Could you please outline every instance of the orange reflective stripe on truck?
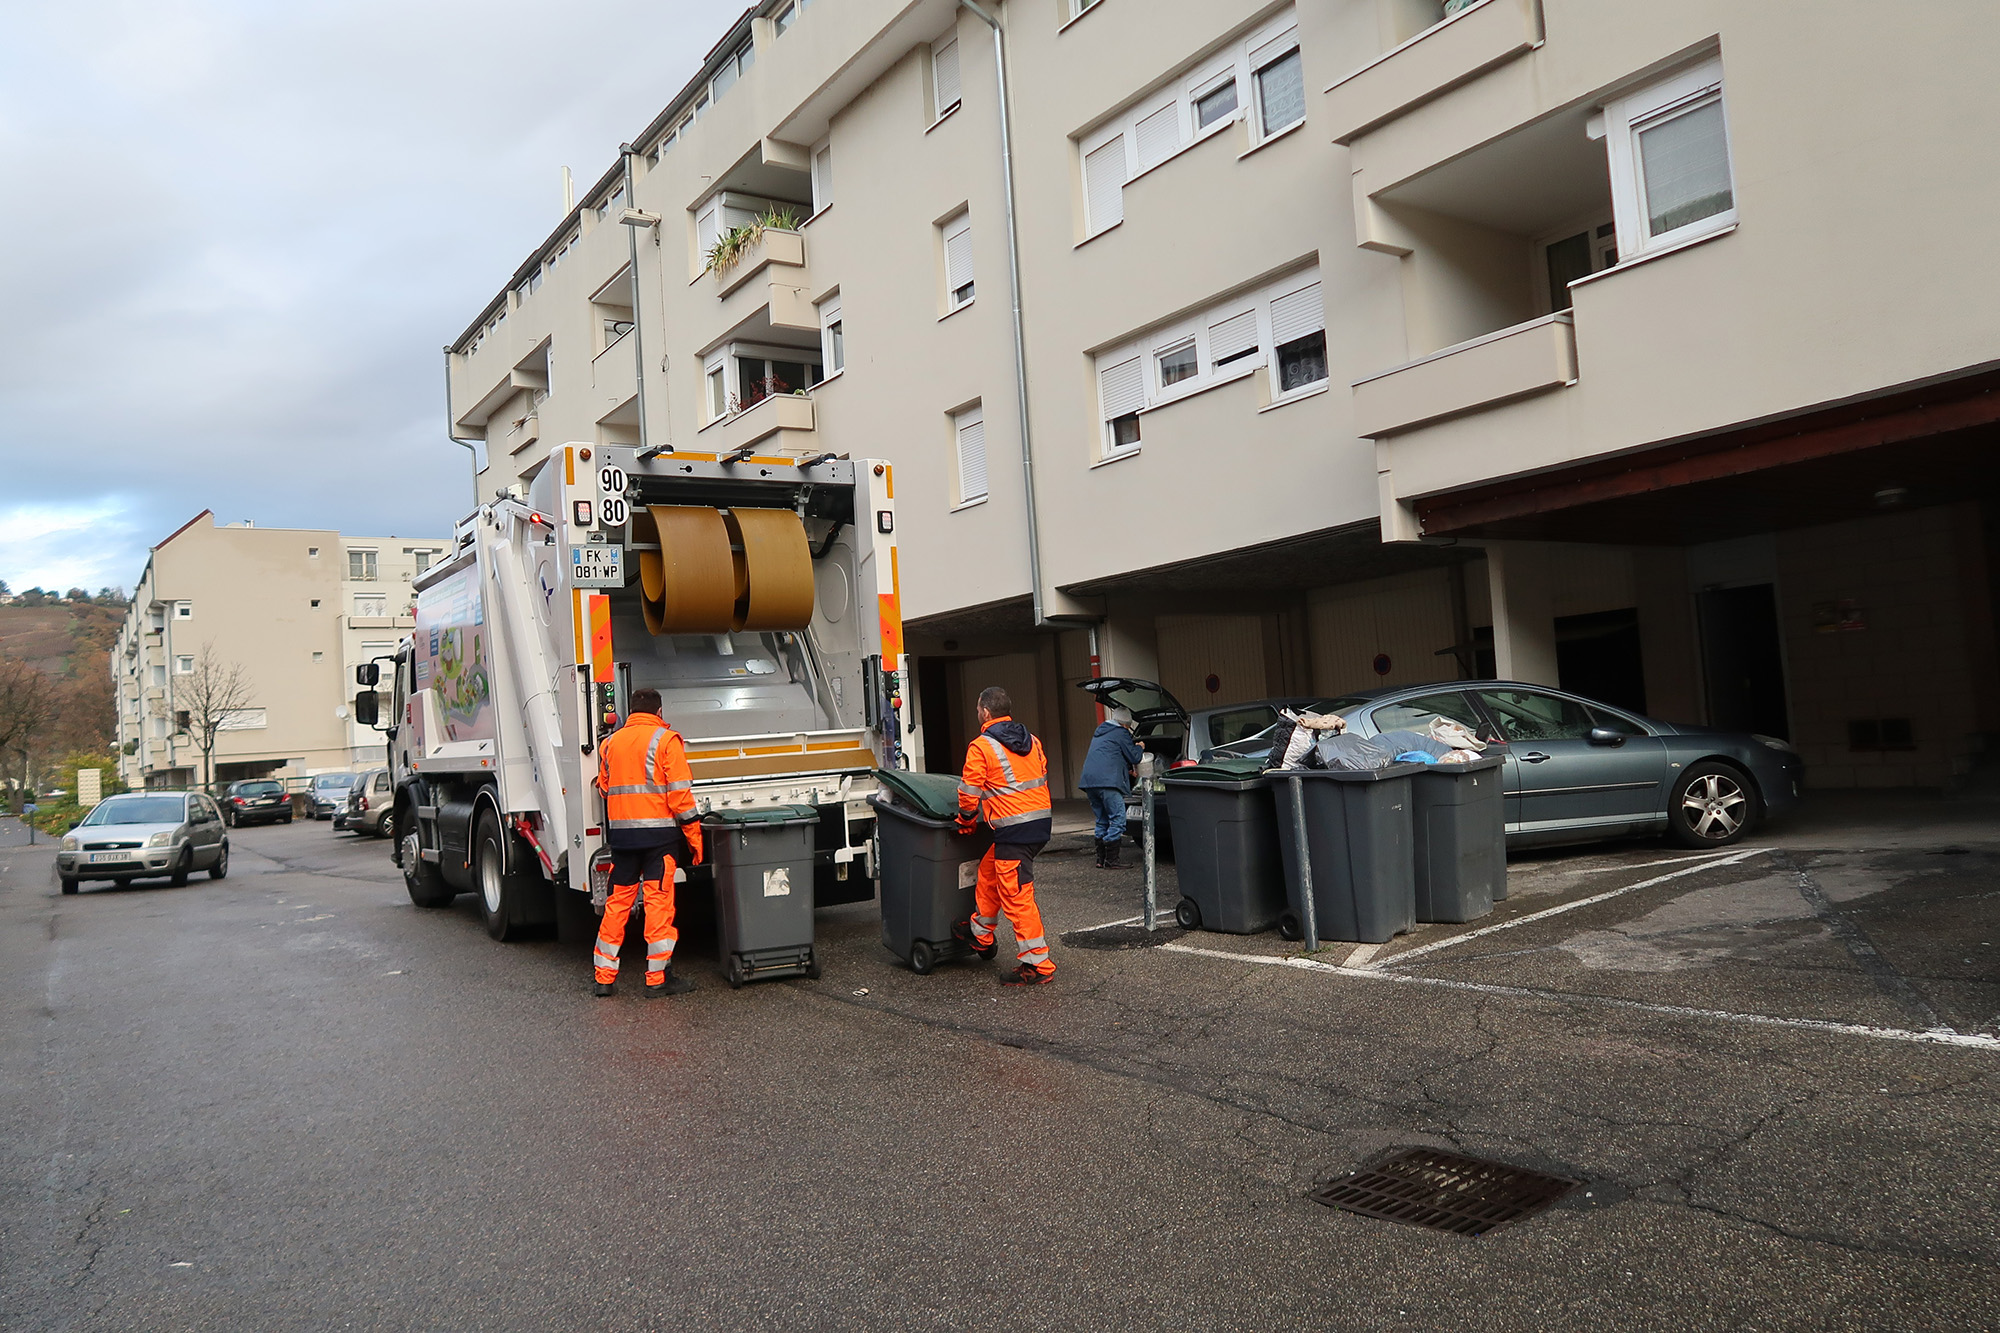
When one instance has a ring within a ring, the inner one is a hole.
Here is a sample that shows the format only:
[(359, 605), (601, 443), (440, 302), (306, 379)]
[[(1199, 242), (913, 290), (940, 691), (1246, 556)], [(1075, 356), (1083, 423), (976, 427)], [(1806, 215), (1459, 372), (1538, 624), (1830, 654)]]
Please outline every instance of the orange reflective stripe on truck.
[(614, 665), (612, 647), (610, 597), (605, 594), (589, 594), (587, 598), (589, 615), (592, 680), (598, 683), (608, 683), (614, 681)]
[(885, 667), (892, 667), (904, 651), (903, 628), (900, 612), (900, 588), (897, 549), (893, 545), (890, 549), (891, 591), (879, 595), (881, 654)]

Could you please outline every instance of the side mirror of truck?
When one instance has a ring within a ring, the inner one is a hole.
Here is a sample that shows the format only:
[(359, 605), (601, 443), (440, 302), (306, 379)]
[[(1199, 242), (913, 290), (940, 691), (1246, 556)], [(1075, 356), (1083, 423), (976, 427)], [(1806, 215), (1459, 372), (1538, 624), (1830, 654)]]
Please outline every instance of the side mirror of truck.
[(355, 678), (358, 685), (372, 687), (378, 685), (380, 678), (380, 669), (378, 664), (372, 661), (357, 666), (355, 670)]
[(379, 715), (379, 695), (371, 690), (363, 690), (355, 695), (353, 702), (353, 711), (354, 721), (361, 726), (374, 727), (378, 725)]

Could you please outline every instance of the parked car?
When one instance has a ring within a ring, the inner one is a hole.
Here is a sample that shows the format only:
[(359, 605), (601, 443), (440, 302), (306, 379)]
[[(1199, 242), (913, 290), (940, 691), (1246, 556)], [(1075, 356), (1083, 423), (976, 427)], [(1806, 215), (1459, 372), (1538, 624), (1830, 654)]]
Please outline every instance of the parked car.
[(393, 836), (393, 793), (390, 772), (387, 768), (380, 768), (358, 775), (350, 790), (345, 807), (334, 818), (335, 828), (382, 838)]
[(314, 820), (334, 819), (346, 808), (348, 795), (360, 776), (352, 773), (320, 774), (312, 778), (307, 797), (307, 809)]
[(281, 783), (272, 779), (251, 779), (230, 783), (221, 801), (225, 819), (231, 827), (274, 822), (290, 824), (293, 817), (293, 806)]
[(168, 875), (173, 886), (185, 886), (192, 871), (204, 869), (217, 881), (227, 875), (229, 846), (219, 805), (205, 793), (182, 791), (149, 791), (117, 794), (103, 800), (61, 838), (57, 855), (57, 869), (62, 894), (76, 894), (84, 881), (124, 881), (144, 877)]
[[(1339, 713), (1352, 733), (1366, 737), (1394, 730), (1423, 730), (1440, 715), (1472, 729), (1502, 758), (1508, 845), (1552, 845), (1664, 832), (1686, 846), (1708, 848), (1731, 845), (1764, 818), (1783, 813), (1797, 801), (1803, 774), (1802, 760), (1783, 738), (1662, 722), (1551, 687), (1509, 681), (1461, 681), (1367, 691), (1329, 700), (1313, 711)], [(1216, 756), (1266, 757), (1271, 745), (1269, 731), (1211, 751)]]

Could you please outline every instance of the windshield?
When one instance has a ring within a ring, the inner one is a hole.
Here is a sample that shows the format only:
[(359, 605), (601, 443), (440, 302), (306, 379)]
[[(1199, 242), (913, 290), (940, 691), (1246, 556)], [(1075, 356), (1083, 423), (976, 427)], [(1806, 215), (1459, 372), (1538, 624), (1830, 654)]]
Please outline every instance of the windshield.
[(82, 822), (84, 826), (147, 824), (178, 824), (186, 818), (185, 797), (178, 795), (112, 797), (98, 805)]
[(257, 782), (247, 782), (237, 786), (236, 795), (266, 795), (279, 793), (282, 789), (280, 784), (275, 781), (261, 781)]
[(352, 775), (322, 775), (314, 779), (314, 790), (329, 790), (342, 789), (351, 785), (354, 779)]

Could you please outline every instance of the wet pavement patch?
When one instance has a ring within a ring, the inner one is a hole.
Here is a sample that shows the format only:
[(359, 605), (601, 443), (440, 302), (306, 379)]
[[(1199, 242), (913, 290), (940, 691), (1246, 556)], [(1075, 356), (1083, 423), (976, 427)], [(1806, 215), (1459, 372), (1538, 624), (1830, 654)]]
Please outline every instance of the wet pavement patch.
[(1477, 1236), (1538, 1214), (1580, 1187), (1582, 1182), (1504, 1163), (1428, 1148), (1410, 1148), (1320, 1187), (1307, 1196), (1319, 1203), (1356, 1214), (1453, 1234)]
[[(1059, 936), (1060, 942), (1067, 947), (1106, 951), (1132, 950), (1158, 946), (1178, 940), (1188, 932), (1176, 926), (1164, 926), (1149, 933), (1142, 925), (1122, 925), (1073, 931)], [(1164, 919), (1172, 919), (1164, 913)]]

